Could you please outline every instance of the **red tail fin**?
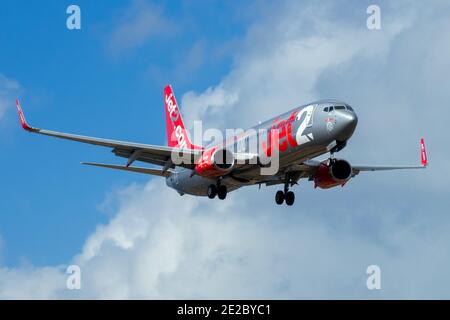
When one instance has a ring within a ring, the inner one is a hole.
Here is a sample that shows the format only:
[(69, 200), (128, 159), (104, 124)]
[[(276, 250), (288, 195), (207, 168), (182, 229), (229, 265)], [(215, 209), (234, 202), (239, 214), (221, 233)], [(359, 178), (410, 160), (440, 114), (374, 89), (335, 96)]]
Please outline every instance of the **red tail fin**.
[(167, 132), (168, 146), (183, 149), (203, 149), (195, 145), (191, 144), (184, 125), (181, 114), (172, 89), (170, 85), (167, 85), (164, 89), (164, 102), (166, 118), (166, 126)]

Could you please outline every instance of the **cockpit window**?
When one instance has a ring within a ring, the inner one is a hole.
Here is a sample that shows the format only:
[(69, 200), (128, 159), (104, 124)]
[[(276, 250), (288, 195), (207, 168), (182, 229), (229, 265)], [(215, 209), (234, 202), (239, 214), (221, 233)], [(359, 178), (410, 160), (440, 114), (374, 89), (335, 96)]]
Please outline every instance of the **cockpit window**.
[(324, 112), (328, 112), (329, 110), (328, 106), (327, 108), (326, 106), (323, 110)]
[(329, 112), (333, 111), (334, 109), (334, 107), (332, 106), (329, 107)]
[(346, 110), (345, 106), (335, 106), (335, 110)]
[(346, 105), (347, 109), (353, 112), (354, 111), (352, 107), (348, 105)]

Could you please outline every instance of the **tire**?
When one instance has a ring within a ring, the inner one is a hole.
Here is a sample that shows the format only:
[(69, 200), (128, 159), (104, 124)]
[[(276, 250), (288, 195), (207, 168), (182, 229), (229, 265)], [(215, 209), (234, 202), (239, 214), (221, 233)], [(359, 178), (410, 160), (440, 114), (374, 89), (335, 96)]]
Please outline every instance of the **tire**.
[(213, 199), (217, 194), (217, 188), (216, 186), (212, 184), (213, 185), (208, 186), (207, 193), (208, 198)]
[(220, 185), (218, 188), (217, 193), (218, 197), (220, 200), (224, 200), (226, 198), (227, 194), (227, 187), (223, 185)]
[(283, 192), (283, 191), (280, 190), (279, 192), (278, 190), (275, 196), (275, 202), (279, 205), (283, 204), (284, 198), (285, 200), (285, 196)]
[(295, 194), (291, 191), (290, 191), (285, 194), (285, 199), (286, 203), (288, 206), (292, 206), (294, 204), (295, 200)]

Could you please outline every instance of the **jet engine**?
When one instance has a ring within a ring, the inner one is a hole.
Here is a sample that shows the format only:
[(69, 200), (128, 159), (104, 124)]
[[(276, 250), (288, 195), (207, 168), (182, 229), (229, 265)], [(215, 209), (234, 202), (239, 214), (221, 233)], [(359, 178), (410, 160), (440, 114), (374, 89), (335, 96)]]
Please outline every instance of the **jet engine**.
[(204, 152), (198, 161), (195, 167), (195, 170), (198, 175), (206, 177), (217, 177), (226, 174), (231, 171), (234, 166), (235, 161), (234, 156), (232, 152), (226, 149), (222, 148), (214, 148)]
[(352, 177), (352, 167), (348, 161), (340, 159), (329, 159), (328, 161), (321, 164), (318, 168), (313, 179), (315, 184), (315, 188), (327, 189), (341, 185), (344, 186)]

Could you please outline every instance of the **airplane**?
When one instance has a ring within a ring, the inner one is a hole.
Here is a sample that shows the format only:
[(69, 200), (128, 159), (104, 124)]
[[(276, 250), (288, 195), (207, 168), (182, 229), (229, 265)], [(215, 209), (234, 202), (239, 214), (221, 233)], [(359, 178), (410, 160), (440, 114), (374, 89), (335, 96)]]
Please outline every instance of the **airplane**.
[[(218, 198), (223, 201), (228, 193), (245, 186), (264, 185), (268, 186), (281, 185), (282, 189), (275, 193), (275, 204), (293, 206), (296, 196), (290, 189), (303, 178), (313, 182), (315, 188), (328, 189), (339, 186), (344, 187), (349, 181), (361, 172), (403, 169), (423, 169), (429, 166), (423, 137), (420, 141), (421, 166), (410, 166), (351, 165), (347, 160), (335, 158), (334, 154), (344, 148), (356, 129), (358, 120), (355, 110), (347, 103), (336, 100), (322, 100), (300, 106), (253, 127), (247, 132), (204, 147), (191, 143), (171, 86), (167, 85), (164, 89), (164, 104), (167, 134), (167, 146), (161, 146), (96, 138), (41, 129), (30, 126), (26, 120), (18, 99), (16, 105), (22, 127), (29, 132), (111, 148), (114, 155), (127, 159), (124, 165), (81, 162), (86, 165), (146, 174), (165, 178), (167, 186), (174, 189), (181, 195), (207, 196), (211, 199)], [(262, 174), (261, 170), (268, 165), (262, 162), (263, 156), (270, 157), (277, 152), (278, 168), (272, 174)], [(136, 161), (160, 166), (156, 168), (131, 166)], [(256, 152), (250, 150), (250, 141), (259, 141)], [(323, 161), (314, 159), (329, 153), (329, 157)], [(179, 161), (174, 155), (182, 157), (183, 161)]]

